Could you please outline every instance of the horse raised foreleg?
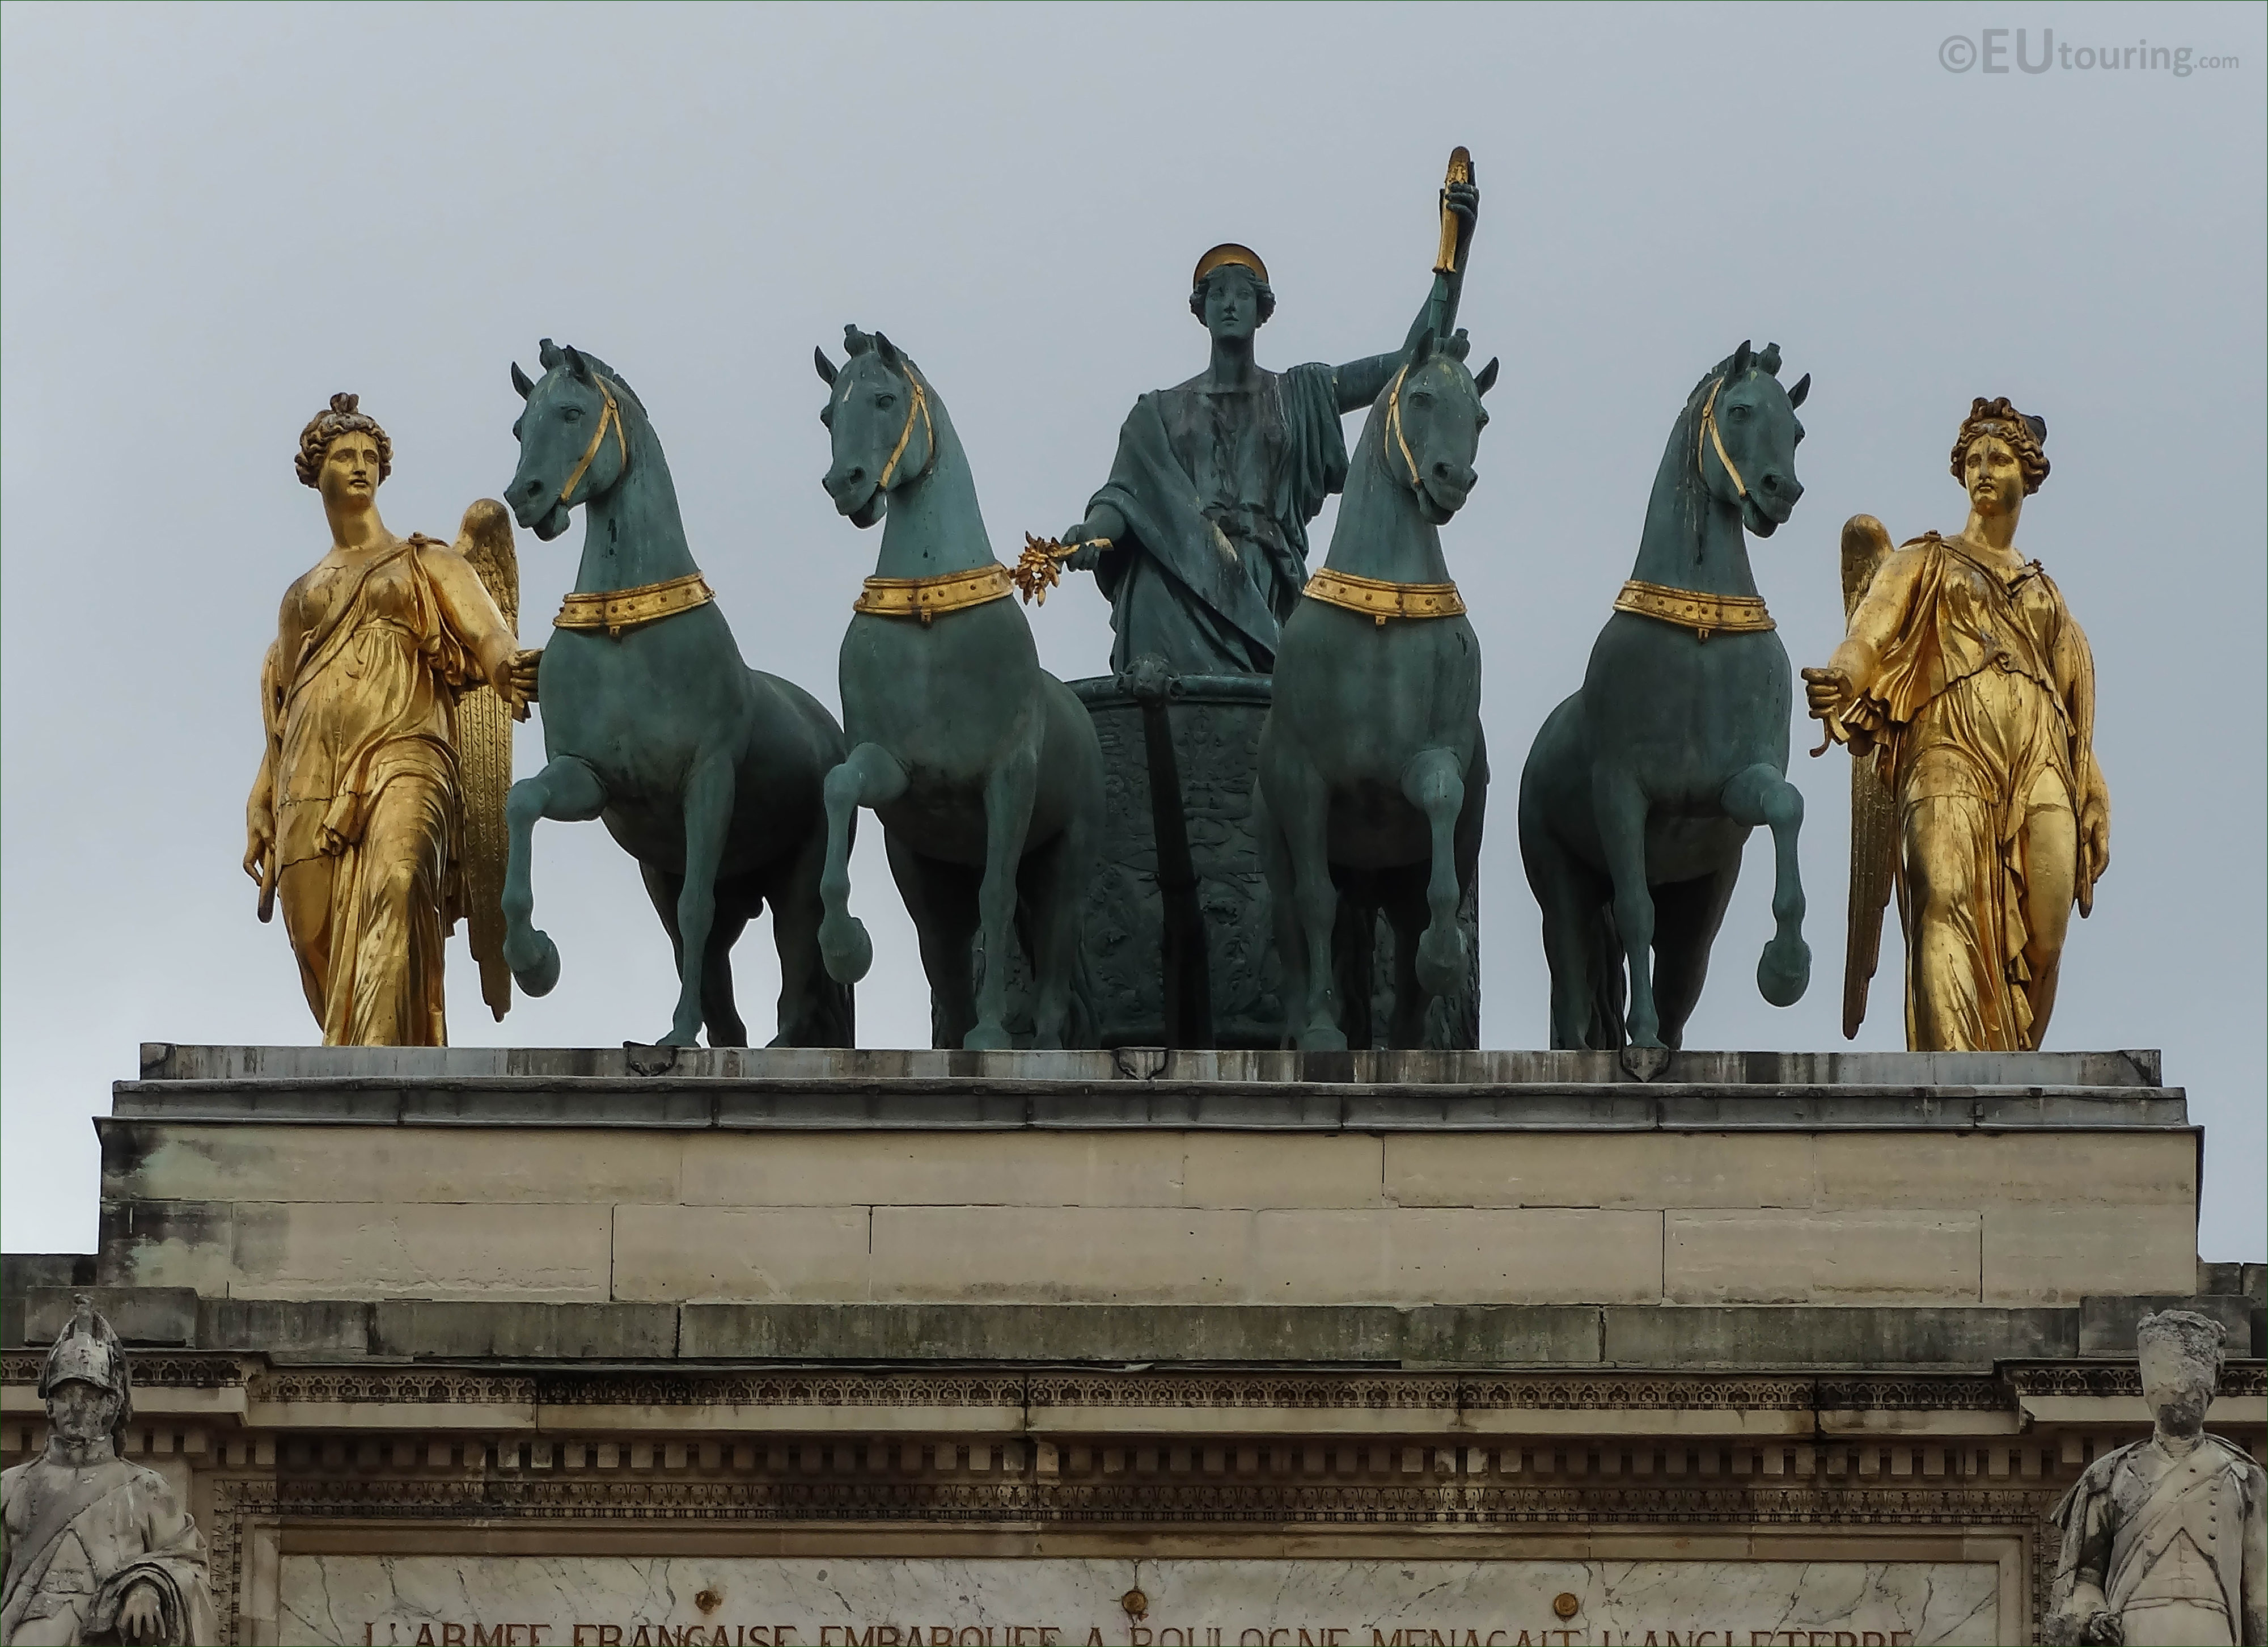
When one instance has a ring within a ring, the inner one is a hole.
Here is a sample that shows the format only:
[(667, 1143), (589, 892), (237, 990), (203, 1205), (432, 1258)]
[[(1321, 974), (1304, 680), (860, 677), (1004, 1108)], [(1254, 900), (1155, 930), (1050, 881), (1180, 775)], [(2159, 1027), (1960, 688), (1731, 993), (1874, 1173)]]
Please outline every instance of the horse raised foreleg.
[(848, 864), (858, 809), (886, 805), (905, 791), (908, 777), (895, 757), (880, 744), (860, 743), (826, 778), (823, 787), (828, 833), (826, 858), (819, 883), (823, 912), (818, 933), (821, 956), (829, 976), (841, 984), (853, 985), (865, 976), (873, 963), (872, 942), (862, 922), (848, 912), (850, 881)]
[(546, 933), (532, 927), (532, 832), (538, 818), (580, 822), (598, 816), (607, 804), (604, 786), (593, 770), (577, 757), (554, 757), (539, 773), (512, 785), (505, 807), (509, 844), (506, 877), (500, 901), (506, 925), (503, 954), (519, 987), (531, 997), (547, 994), (557, 982), (560, 963), (557, 949)]
[(1624, 949), (1629, 983), (1629, 1008), (1625, 1021), (1630, 1045), (1638, 1048), (1660, 1048), (1658, 1016), (1652, 980), (1650, 956), (1656, 918), (1646, 873), (1646, 845), (1648, 799), (1634, 775), (1602, 766), (1594, 770), (1593, 779), (1594, 814), (1606, 866), (1612, 883), (1615, 921)]
[(1014, 930), (1019, 874), (1037, 787), (1038, 751), (1028, 743), (1013, 750), (987, 775), (984, 790), (987, 838), (986, 860), (978, 902), (985, 964), (976, 999), (977, 1020), (962, 1041), (965, 1050), (997, 1050), (1012, 1045), (1005, 1023), (1008, 1001), (1008, 954)]
[(1721, 791), (1721, 804), (1733, 821), (1749, 826), (1768, 825), (1775, 847), (1775, 883), (1771, 905), (1778, 929), (1761, 954), (1757, 970), (1757, 987), (1767, 1001), (1780, 1008), (1793, 1005), (1806, 993), (1810, 971), (1810, 951), (1800, 933), (1806, 904), (1800, 877), (1798, 839), (1804, 810), (1801, 795), (1776, 766), (1760, 762), (1735, 775)]
[(696, 759), (682, 800), (685, 831), (685, 871), (676, 909), (681, 990), (670, 1030), (659, 1044), (681, 1046), (697, 1045), (703, 1016), (702, 998), (704, 965), (716, 911), (716, 878), (731, 823), (737, 784), (733, 751), (715, 749)]
[(1430, 920), (1418, 947), (1417, 971), (1418, 981), (1430, 996), (1446, 1000), (1463, 986), (1470, 971), (1468, 947), (1457, 919), (1460, 898), (1455, 845), (1456, 826), (1464, 805), (1465, 791), (1462, 764), (1452, 750), (1435, 749), (1421, 751), (1406, 764), (1400, 778), (1403, 794), (1428, 820), (1432, 857), (1426, 892)]

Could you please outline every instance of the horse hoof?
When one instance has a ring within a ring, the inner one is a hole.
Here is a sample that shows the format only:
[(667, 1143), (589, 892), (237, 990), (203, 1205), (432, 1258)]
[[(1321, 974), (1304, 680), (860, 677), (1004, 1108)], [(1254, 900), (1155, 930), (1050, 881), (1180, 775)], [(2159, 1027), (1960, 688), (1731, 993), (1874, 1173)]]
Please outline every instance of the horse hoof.
[(675, 1047), (695, 1047), (699, 1045), (698, 1026), (690, 1030), (682, 1030), (673, 1025), (672, 1029), (662, 1038), (652, 1045)]
[(1297, 1037), (1297, 1049), (1301, 1052), (1344, 1052), (1348, 1050), (1348, 1042), (1344, 1031), (1334, 1024), (1310, 1025)]
[(1798, 1002), (1806, 993), (1810, 976), (1811, 956), (1808, 944), (1799, 938), (1791, 940), (1775, 939), (1765, 946), (1757, 968), (1757, 986), (1769, 1003), (1784, 1008)]
[(981, 1051), (1010, 1050), (1012, 1046), (1012, 1038), (1003, 1025), (980, 1023), (967, 1032), (962, 1044), (964, 1050)]
[(528, 944), (517, 945), (508, 939), (504, 948), (504, 957), (520, 990), (530, 997), (547, 995), (555, 986), (560, 975), (560, 956), (556, 946), (544, 931), (535, 929)]
[(1467, 981), (1470, 970), (1463, 931), (1454, 926), (1430, 926), (1420, 937), (1415, 967), (1418, 982), (1430, 996), (1445, 998), (1458, 993)]
[(856, 916), (828, 917), (821, 925), (818, 940), (828, 975), (839, 984), (853, 985), (864, 979), (873, 963), (873, 945), (865, 927)]

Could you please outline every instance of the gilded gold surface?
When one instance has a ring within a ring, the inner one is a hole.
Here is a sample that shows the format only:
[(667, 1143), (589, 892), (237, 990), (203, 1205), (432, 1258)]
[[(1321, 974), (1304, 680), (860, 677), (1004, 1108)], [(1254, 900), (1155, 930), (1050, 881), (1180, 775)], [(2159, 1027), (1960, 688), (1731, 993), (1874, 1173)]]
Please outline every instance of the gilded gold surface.
[(1024, 547), (1011, 577), (1025, 604), (1044, 604), (1048, 590), (1059, 585), (1063, 563), (1084, 546), (1101, 553), (1112, 548), (1112, 539), (1103, 538), (1087, 540), (1085, 544), (1066, 544), (1055, 538), (1043, 539), (1027, 532)]
[(1468, 149), (1461, 145), (1454, 149), (1448, 163), (1440, 200), (1440, 233), (1434, 273), (1454, 273), (1459, 229), (1458, 218), (1449, 205), (1449, 187), (1472, 181), (1471, 160)]
[(1016, 587), (1008, 568), (995, 561), (983, 567), (917, 579), (871, 577), (865, 580), (862, 594), (854, 601), (853, 610), (872, 616), (917, 618), (926, 626), (935, 617), (1008, 597)]
[(1454, 583), (1402, 583), (1366, 578), (1324, 567), (1313, 574), (1303, 591), (1306, 596), (1371, 617), (1382, 627), (1389, 618), (1427, 619), (1462, 615), (1466, 609)]
[(467, 556), (434, 538), (392, 535), (375, 509), (375, 492), (391, 461), (382, 432), (342, 395), (303, 438), (303, 476), (321, 492), (334, 542), (320, 561), (287, 590), (261, 674), (265, 751), (247, 805), (247, 871), (282, 910), (308, 1002), (328, 1045), (446, 1045), (442, 943), (465, 898), (466, 795), (453, 711), (460, 693), (491, 682), (509, 713), (524, 717), (534, 667)]
[(1762, 597), (1719, 595), (1662, 586), (1638, 580), (1628, 580), (1613, 602), (1614, 609), (1664, 621), (1693, 630), (1705, 643), (1714, 633), (1757, 632), (1777, 628)]
[(571, 592), (566, 595), (554, 623), (555, 628), (585, 631), (605, 630), (611, 639), (618, 638), (623, 631), (709, 603), (715, 596), (698, 572), (657, 583), (608, 592)]
[[(1870, 984), (1879, 963), (1882, 922), (1894, 890), (1897, 822), (1896, 803), (1874, 761), (1855, 758), (1852, 764), (1851, 878), (1847, 916), (1843, 1032), (1846, 1039), (1854, 1038), (1864, 1019)], [(1846, 523), (1841, 537), (1841, 565), (1846, 624), (1859, 609), (1876, 572), (1893, 550), (1887, 531), (1875, 518), (1860, 514)], [(1839, 720), (1829, 719), (1830, 739), (1812, 753), (1822, 755), (1840, 727)]]
[(2014, 545), (2023, 499), (2046, 474), (2042, 433), (2005, 403), (1978, 401), (1955, 448), (1955, 466), (1971, 499), (1968, 522), (1958, 537), (1926, 534), (1890, 554), (1872, 578), (1828, 667), (1803, 671), (1810, 710), (1859, 756), (1871, 752), (1896, 806), (1893, 868), (1907, 951), (1906, 1037), (1912, 1050), (2026, 1050), (2041, 1045), (2052, 1008), (2071, 907), (2091, 910), (2093, 885), (2109, 864), (2109, 794), (2092, 749), (2095, 686), (2091, 648), (2052, 580)]

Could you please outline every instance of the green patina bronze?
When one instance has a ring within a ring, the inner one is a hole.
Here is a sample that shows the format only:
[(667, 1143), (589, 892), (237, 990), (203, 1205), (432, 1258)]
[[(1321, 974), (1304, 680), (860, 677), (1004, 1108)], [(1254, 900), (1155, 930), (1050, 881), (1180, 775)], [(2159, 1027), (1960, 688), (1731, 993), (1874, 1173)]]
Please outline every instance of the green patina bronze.
[[(1625, 1060), (1641, 1075), (1654, 1073), (1680, 1038), (1702, 992), (1710, 950), (1737, 880), (1743, 845), (1755, 826), (1769, 826), (1775, 844), (1774, 934), (1757, 964), (1758, 989), (1773, 1005), (1788, 1006), (1802, 996), (1810, 973), (1797, 853), (1802, 798), (1786, 779), (1793, 686), (1786, 652), (1773, 630), (1711, 633), (1660, 617), (1616, 609), (1595, 641), (1583, 688), (1553, 711), (1536, 737), (1521, 777), (1519, 831), (1528, 877), (1540, 904), (1551, 982), (1552, 1046), (1646, 1049)], [(1766, 537), (1787, 520), (1802, 491), (1793, 469), (1808, 375), (1788, 391), (1778, 383), (1778, 345), (1756, 355), (1746, 343), (1697, 383), (1672, 430), (1652, 491), (1632, 580), (1706, 596), (1756, 600), (1743, 530)]]
[[(1392, 929), (1395, 973), (1392, 1015), (1376, 1039), (1391, 1047), (1452, 1045), (1458, 1016), (1450, 1004), (1471, 977), (1474, 957), (1459, 909), (1477, 870), (1489, 772), (1479, 714), (1482, 655), (1464, 615), (1378, 617), (1310, 596), (1285, 622), (1275, 671), (1274, 699), (1258, 750), (1259, 831), (1275, 912), (1287, 1038), (1302, 1050), (1344, 1050), (1348, 1045), (1334, 934), (1342, 923), (1341, 901), (1366, 936), (1381, 914)], [(1476, 477), (1473, 462), (1486, 417), (1480, 402), (1498, 370), (1493, 359), (1476, 377), (1465, 368), (1463, 333), (1439, 349), (1424, 329), (1377, 395), (1353, 457), (1325, 569), (1383, 585), (1443, 587), (1451, 584), (1438, 530), (1462, 506)]]
[(1211, 338), (1207, 370), (1177, 387), (1142, 395), (1123, 425), (1111, 475), (1062, 542), (1084, 545), (1069, 564), (1094, 571), (1113, 611), (1113, 670), (1123, 674), (1142, 657), (1156, 657), (1174, 675), (1267, 673), (1273, 666), (1283, 623), (1298, 603), (1307, 572), (1307, 525), (1345, 482), (1348, 460), (1339, 417), (1373, 403), (1420, 334), (1447, 336), (1454, 326), (1479, 197), (1472, 183), (1456, 182), (1445, 190), (1445, 206), (1458, 223), (1454, 271), (1439, 274), (1400, 351), (1333, 366), (1312, 363), (1277, 374), (1257, 366), (1254, 337), (1277, 300), (1261, 270), (1243, 262), (1223, 262), (1197, 279), (1189, 304)]
[[(664, 1045), (693, 1045), (705, 1021), (712, 1045), (745, 1045), (747, 1033), (733, 1001), (728, 951), (747, 922), (770, 903), (783, 976), (775, 1045), (850, 1045), (854, 1038), (850, 990), (828, 977), (821, 963), (819, 876), (827, 840), (821, 785), (844, 754), (843, 734), (827, 710), (798, 686), (746, 666), (721, 609), (712, 602), (621, 629), (555, 629), (537, 676), (547, 765), (509, 792), (504, 956), (522, 989), (541, 996), (557, 982), (560, 956), (549, 935), (532, 926), (531, 844), (536, 819), (603, 820), (615, 841), (638, 859), (644, 883), (676, 949), (681, 991)], [(514, 426), (521, 457), (506, 497), (520, 523), (548, 542), (565, 531), (573, 506), (585, 508), (585, 534), (575, 589), (595, 594), (634, 589), (697, 574), (661, 447), (640, 400), (603, 361), (544, 340), (539, 383), (512, 369), (526, 409)]]
[[(828, 831), (820, 940), (829, 972), (847, 984), (863, 977), (873, 961), (869, 935), (848, 909), (850, 829), (857, 808), (872, 807), (883, 823), (891, 870), (917, 928), (937, 1044), (984, 1050), (1009, 1046), (1010, 978), (1019, 931), (1032, 974), (1032, 1044), (1057, 1048), (1092, 1036), (1073, 1025), (1071, 985), (1104, 806), (1102, 758), (1087, 711), (1067, 686), (1042, 668), (1022, 607), (1008, 597), (918, 617), (854, 612), (840, 653), (840, 683), (850, 753), (824, 780)], [(997, 566), (968, 462), (943, 402), (914, 364), (882, 337), (845, 329), (850, 359), (839, 369), (818, 354), (834, 459), (824, 482), (839, 512), (862, 529), (886, 517), (875, 577), (919, 580)], [(981, 938), (982, 981), (973, 976), (972, 940)]]

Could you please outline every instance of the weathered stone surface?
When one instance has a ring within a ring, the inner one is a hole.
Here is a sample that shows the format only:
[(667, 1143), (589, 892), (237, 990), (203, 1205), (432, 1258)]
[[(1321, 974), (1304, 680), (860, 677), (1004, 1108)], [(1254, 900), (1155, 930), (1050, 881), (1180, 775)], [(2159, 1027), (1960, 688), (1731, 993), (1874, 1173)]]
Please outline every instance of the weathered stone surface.
[(606, 1304), (456, 1303), (404, 1301), (374, 1304), (372, 1352), (385, 1356), (460, 1359), (614, 1360), (673, 1357), (677, 1354), (677, 1309), (673, 1304)]
[(993, 1301), (1111, 1303), (1242, 1303), (1250, 1298), (1249, 1214), (1198, 1209), (1132, 1208), (1052, 1208), (876, 1207), (873, 1217), (871, 1296), (880, 1301)]
[(197, 1342), (198, 1302), (194, 1289), (181, 1287), (124, 1288), (105, 1287), (68, 1288), (35, 1287), (27, 1291), (23, 1342), (52, 1342), (71, 1321), (77, 1297), (89, 1296), (96, 1311), (109, 1322), (121, 1341), (129, 1346), (187, 1347)]
[(25, 1342), (26, 1297), (30, 1289), (36, 1287), (85, 1288), (96, 1284), (98, 1259), (92, 1254), (0, 1254), (0, 1343), (12, 1346)]
[[(465, 1637), (475, 1622), (525, 1619), (563, 1643), (581, 1625), (589, 1638), (632, 1640), (635, 1627), (713, 1640), (698, 1598), (762, 1597), (763, 1642), (878, 1641), (1120, 1642), (1267, 1640), (1332, 1642), (1513, 1639), (1519, 1626), (1553, 1617), (1555, 1598), (1565, 1595), (1580, 1629), (1543, 1634), (1572, 1641), (1731, 1629), (1738, 1640), (1780, 1636), (1940, 1643), (1995, 1643), (1999, 1635), (2000, 1571), (1992, 1562), (1713, 1560), (1240, 1559), (1158, 1558), (1137, 1547), (1115, 1555), (946, 1559), (926, 1555), (634, 1556), (288, 1555), (282, 1562), (280, 1621), (290, 1641), (337, 1643)], [(1140, 1622), (1129, 1614), (1128, 1597), (1140, 1597)]]
[(625, 1206), (613, 1209), (612, 1296), (618, 1301), (681, 1302), (726, 1301), (847, 1301), (869, 1296), (869, 1210), (865, 1208), (702, 1208)]
[[(2219, 1322), (2228, 1333), (2225, 1349), (2232, 1358), (2258, 1355), (2264, 1348), (2253, 1338), (2253, 1308), (2250, 1299), (2230, 1294), (2203, 1294), (2188, 1296), (2175, 1295), (2108, 1296), (2090, 1296), (2080, 1299), (2078, 1354), (2084, 1355), (2132, 1356), (2136, 1330), (2145, 1315), (2169, 1309), (2190, 1311)], [(2200, 1269), (2234, 1267), (2200, 1266)]]
[(1076, 1133), (1026, 1131), (1010, 1133), (929, 1132), (895, 1135), (834, 1132), (765, 1135), (730, 1134), (705, 1140), (684, 1151), (682, 1193), (638, 1199), (736, 1206), (952, 1205), (1171, 1206), (1183, 1204), (1184, 1140), (1174, 1132)]
[(245, 1203), (238, 1205), (225, 1286), (198, 1289), (240, 1298), (468, 1298), (603, 1303), (608, 1297), (615, 1208), (602, 1205), (325, 1203)]
[(1385, 1191), (1399, 1205), (1597, 1208), (1809, 1207), (1816, 1199), (1813, 1141), (1809, 1134), (1741, 1134), (1582, 1133), (1541, 1133), (1522, 1140), (1515, 1149), (1475, 1149), (1470, 1141), (1456, 1134), (1396, 1134), (1384, 1139)]
[(1983, 1297), (1987, 1304), (2075, 1303), (2088, 1293), (2178, 1294), (2193, 1283), (2196, 1210), (2192, 1200), (2175, 1205), (2121, 1207), (2111, 1212), (2092, 1206), (1988, 1207), (1984, 1215)]
[(1991, 1204), (2195, 1207), (2197, 1193), (2197, 1153), (2194, 1135), (2184, 1130), (2147, 1135), (2080, 1132), (2043, 1135), (1984, 1132), (1914, 1133), (1889, 1138), (1824, 1131), (1816, 1137), (1817, 1206), (1848, 1208), (1934, 1206), (1973, 1208)]
[(1668, 1215), (1664, 1296), (1671, 1304), (1970, 1304), (1980, 1301), (1980, 1218), (1974, 1213), (1929, 1210), (1850, 1211), (1705, 1209), (1675, 1211)]
[(1862, 1367), (1923, 1364), (1988, 1367), (1997, 1361), (2066, 1357), (2077, 1352), (2078, 1312), (2075, 1309), (1948, 1307), (1872, 1308), (1827, 1305), (1803, 1307), (1613, 1307), (1605, 1311), (1603, 1359), (1609, 1364), (1632, 1368), (1772, 1366)]

